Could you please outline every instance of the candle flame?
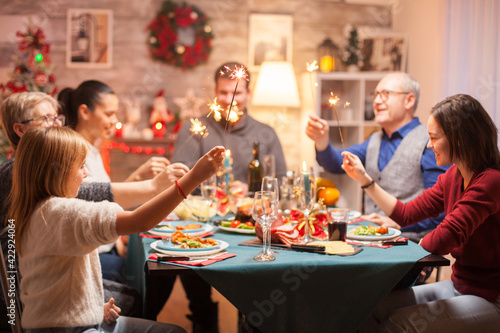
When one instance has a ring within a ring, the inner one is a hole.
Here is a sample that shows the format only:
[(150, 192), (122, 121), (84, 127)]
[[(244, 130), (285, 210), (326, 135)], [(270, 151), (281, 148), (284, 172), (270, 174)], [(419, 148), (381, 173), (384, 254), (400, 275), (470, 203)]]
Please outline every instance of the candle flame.
[(312, 72), (318, 69), (319, 69), (319, 65), (318, 67), (317, 62), (315, 59), (311, 64), (307, 63), (306, 62), (307, 71)]
[(155, 128), (158, 130), (161, 130), (163, 126), (162, 123), (158, 122), (155, 124)]
[(116, 129), (118, 129), (118, 130), (122, 128), (122, 123), (121, 122), (117, 122), (115, 125)]
[(225, 154), (226, 157), (230, 157), (231, 155), (231, 151), (228, 149), (226, 149)]
[(195, 135), (199, 135), (203, 137), (201, 138), (205, 138), (208, 134), (207, 127), (204, 125), (202, 123), (199, 119), (195, 118), (191, 118), (190, 120), (191, 124), (190, 131)]
[(303, 171), (306, 172), (307, 170), (306, 162), (304, 160), (303, 162)]

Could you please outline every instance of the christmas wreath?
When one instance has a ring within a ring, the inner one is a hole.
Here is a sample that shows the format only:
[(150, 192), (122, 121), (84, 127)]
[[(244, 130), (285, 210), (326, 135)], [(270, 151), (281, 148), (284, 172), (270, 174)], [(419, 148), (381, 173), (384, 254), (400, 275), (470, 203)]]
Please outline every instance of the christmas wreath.
[(161, 10), (148, 26), (149, 34), (149, 38), (148, 42), (150, 53), (153, 58), (178, 67), (183, 69), (192, 68), (207, 61), (212, 48), (211, 43), (213, 36), (211, 28), (208, 24), (208, 18), (197, 7), (188, 5), (184, 2), (180, 6), (170, 1), (163, 2)]

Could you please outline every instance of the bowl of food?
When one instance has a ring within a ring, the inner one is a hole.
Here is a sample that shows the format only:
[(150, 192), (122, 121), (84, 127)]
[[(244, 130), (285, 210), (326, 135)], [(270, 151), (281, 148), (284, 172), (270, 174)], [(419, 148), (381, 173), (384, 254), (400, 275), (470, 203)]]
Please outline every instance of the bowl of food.
[(174, 213), (182, 220), (186, 220), (206, 222), (212, 218), (217, 214), (219, 204), (218, 200), (209, 201), (200, 196), (194, 196), (190, 195), (184, 200), (174, 209)]

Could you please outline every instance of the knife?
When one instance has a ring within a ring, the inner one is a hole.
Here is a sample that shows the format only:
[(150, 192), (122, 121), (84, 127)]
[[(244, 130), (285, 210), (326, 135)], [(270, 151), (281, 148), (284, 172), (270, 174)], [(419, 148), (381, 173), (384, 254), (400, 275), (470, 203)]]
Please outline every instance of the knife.
[(156, 259), (158, 262), (163, 261), (189, 261), (190, 259), (190, 257), (184, 256), (174, 256), (162, 254), (158, 254)]
[(308, 245), (292, 244), (291, 244), (290, 248), (294, 250), (308, 252), (324, 252), (325, 250), (325, 246)]

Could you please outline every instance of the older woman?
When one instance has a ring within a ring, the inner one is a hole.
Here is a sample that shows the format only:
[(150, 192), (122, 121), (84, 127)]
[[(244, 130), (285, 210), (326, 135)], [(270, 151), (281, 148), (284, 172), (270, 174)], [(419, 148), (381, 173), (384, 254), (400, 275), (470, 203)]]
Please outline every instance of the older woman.
[(500, 197), (497, 192), (500, 187), (500, 155), (497, 143), (497, 128), (488, 114), (477, 100), (467, 95), (454, 95), (435, 105), (428, 120), (428, 131), (430, 138), (428, 145), (435, 153), (438, 166), (454, 163), (449, 170), (438, 178), (437, 183), (414, 200), (404, 204), (378, 186), (365, 171), (359, 159), (352, 154), (345, 151), (343, 168), (349, 176), (358, 182), (383, 211), (401, 226), (406, 226), (445, 211), (447, 216), (438, 227), (423, 238), (420, 243), (429, 252), (440, 254), (451, 254), (455, 259), (451, 280), (416, 287), (392, 293), (374, 311), (373, 318), (383, 332), (438, 332), (443, 330), (457, 332), (496, 332), (500, 326)]

